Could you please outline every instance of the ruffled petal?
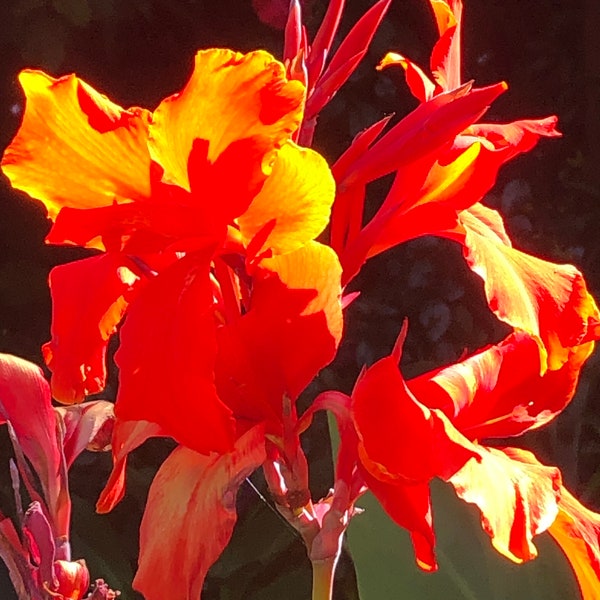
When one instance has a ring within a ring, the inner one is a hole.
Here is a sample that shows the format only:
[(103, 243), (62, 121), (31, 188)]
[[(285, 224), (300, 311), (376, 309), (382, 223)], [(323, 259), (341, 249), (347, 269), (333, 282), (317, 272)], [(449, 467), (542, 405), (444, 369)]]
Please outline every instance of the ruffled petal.
[(537, 550), (533, 542), (533, 537), (547, 530), (557, 517), (561, 485), (561, 477), (558, 469), (537, 464), (523, 465), (520, 457), (531, 455), (527, 451), (514, 448), (495, 449), (473, 446), (480, 456), (471, 460), (447, 481), (453, 485), (458, 496), (465, 501), (476, 505), (481, 512), (482, 527), (491, 538), (492, 543), (496, 550), (514, 562), (520, 563), (537, 557)]
[(540, 364), (539, 347), (534, 338), (524, 333), (512, 334), (499, 344), (488, 348), (460, 362), (438, 370), (424, 374), (409, 381), (408, 386), (414, 395), (419, 398), (429, 407), (442, 409), (461, 432), (471, 439), (517, 436), (527, 431), (541, 427), (550, 421), (564, 409), (573, 397), (582, 365), (591, 352), (593, 344), (586, 344), (574, 348), (565, 364), (559, 370), (548, 370), (540, 376)]
[(72, 74), (56, 80), (40, 71), (25, 70), (18, 77), (26, 95), (25, 112), (21, 128), (2, 158), (2, 169), (14, 186), (43, 201), (51, 218), (55, 218), (61, 208), (67, 206), (82, 208), (107, 206), (113, 203), (147, 198), (150, 193), (150, 158), (147, 146), (147, 132), (149, 113), (140, 109), (124, 110)]
[(147, 600), (162, 600), (166, 598), (196, 599), (200, 597), (203, 582), (209, 568), (217, 559), (230, 540), (236, 520), (235, 501), (238, 489), (244, 479), (263, 463), (266, 457), (264, 445), (264, 429), (257, 425), (238, 440), (232, 452), (222, 455), (205, 456), (183, 447), (177, 448), (161, 466), (151, 486), (140, 530), (139, 568), (132, 586), (142, 593)]
[(266, 226), (273, 222), (272, 228), (260, 248), (256, 248), (256, 254), (260, 255), (264, 249), (271, 248), (277, 255), (295, 250), (316, 237), (323, 231), (328, 223), (335, 192), (335, 183), (325, 160), (317, 153), (310, 149), (299, 147), (289, 142), (279, 150), (272, 172), (261, 191), (253, 200), (247, 211), (239, 217), (238, 222), (246, 246)]
[(213, 373), (216, 349), (212, 291), (208, 274), (213, 248), (209, 247), (185, 256), (147, 283), (130, 307), (127, 318), (120, 332), (121, 345), (114, 358), (120, 369), (120, 383), (115, 410), (117, 418), (126, 421), (144, 420), (159, 424), (166, 432), (180, 443), (199, 452), (229, 451), (234, 439), (234, 423), (231, 412), (221, 401), (216, 392)]
[(105, 356), (109, 338), (115, 331), (125, 312), (132, 289), (139, 283), (139, 279), (126, 265), (132, 266), (126, 257), (120, 254), (107, 253), (56, 267), (50, 273), (50, 285), (53, 302), (51, 341), (43, 346), (44, 359), (52, 372), (52, 393), (57, 400), (66, 403), (81, 402), (85, 396), (104, 390), (106, 376)]
[(594, 300), (587, 290), (585, 282), (580, 272), (572, 265), (559, 265), (542, 260), (512, 248), (501, 226), (501, 219), (497, 213), (478, 204), (460, 214), (460, 221), (466, 233), (464, 240), (464, 251), (469, 267), (483, 279), (488, 304), (497, 317), (517, 329), (527, 332), (538, 340), (540, 348), (542, 374), (547, 367), (555, 371), (568, 361), (573, 347), (600, 338), (600, 314)]
[(317, 373), (333, 359), (342, 334), (341, 290), (340, 281), (341, 269), (336, 255), (331, 249), (316, 242), (311, 242), (296, 251), (261, 261), (254, 278), (251, 306), (247, 313), (236, 321), (219, 328), (218, 335), (219, 352), (216, 369), (217, 385), (221, 396), (234, 411), (236, 416), (258, 421), (268, 418), (276, 423), (281, 421), (282, 401), (284, 394), (295, 400)]
[[(251, 162), (258, 168), (268, 159), (269, 152), (279, 146), (297, 127), (302, 117), (303, 87), (298, 81), (286, 81), (284, 67), (266, 52), (256, 51), (245, 55), (224, 49), (212, 49), (198, 52), (196, 56), (194, 72), (182, 92), (165, 99), (153, 114), (153, 122), (150, 129), (150, 147), (153, 158), (165, 169), (164, 180), (189, 190), (188, 161), (195, 139), (207, 144), (206, 159), (211, 165), (234, 143), (252, 139), (257, 151), (235, 158)], [(207, 198), (206, 202), (218, 202), (218, 198)]]

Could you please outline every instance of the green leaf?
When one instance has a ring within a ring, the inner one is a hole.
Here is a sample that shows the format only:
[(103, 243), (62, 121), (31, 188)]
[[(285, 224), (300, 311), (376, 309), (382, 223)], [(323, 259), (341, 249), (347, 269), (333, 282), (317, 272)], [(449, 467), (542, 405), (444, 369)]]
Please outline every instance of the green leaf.
[(358, 504), (365, 508), (365, 513), (354, 518), (349, 529), (349, 546), (356, 567), (361, 600), (418, 600), (425, 598), (433, 600), (559, 600), (580, 598), (574, 576), (561, 553), (549, 536), (543, 535), (536, 538), (539, 555), (534, 561), (521, 565), (514, 564), (497, 553), (493, 548), (488, 537), (481, 529), (478, 512), (475, 508), (460, 501), (448, 485), (435, 481), (432, 487), (439, 571), (432, 574), (423, 573), (416, 565), (408, 534), (392, 522), (371, 494), (367, 494)]

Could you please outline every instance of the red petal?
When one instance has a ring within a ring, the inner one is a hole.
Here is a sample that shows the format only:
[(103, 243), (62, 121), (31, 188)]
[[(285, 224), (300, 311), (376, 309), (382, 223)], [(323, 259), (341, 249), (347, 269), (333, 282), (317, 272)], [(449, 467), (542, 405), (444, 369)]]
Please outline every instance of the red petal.
[(109, 512), (124, 497), (126, 466), (128, 454), (151, 437), (161, 437), (167, 435), (158, 424), (141, 421), (122, 421), (117, 419), (114, 425), (112, 439), (113, 467), (111, 474), (97, 502), (96, 509), (99, 513)]
[(388, 52), (377, 66), (377, 70), (382, 70), (392, 65), (399, 65), (404, 69), (407, 83), (412, 94), (421, 102), (425, 102), (431, 99), (435, 94), (436, 86), (417, 64), (402, 55), (392, 52)]
[(205, 456), (183, 447), (177, 448), (162, 465), (152, 483), (140, 531), (140, 546), (139, 567), (133, 585), (148, 600), (162, 600), (166, 598), (199, 599), (206, 572), (217, 559), (229, 541), (236, 521), (235, 500), (239, 486), (266, 458), (263, 429), (258, 425), (237, 441), (233, 452), (218, 456)]
[(231, 448), (234, 436), (234, 423), (230, 411), (217, 396), (213, 372), (216, 349), (215, 340), (215, 327), (209, 271), (212, 247), (186, 256), (148, 282), (129, 309), (127, 319), (121, 331), (121, 345), (114, 358), (120, 369), (120, 384), (115, 411), (118, 418), (124, 420), (143, 420), (159, 424), (165, 432), (182, 444), (201, 452), (226, 451)]
[(533, 460), (534, 464), (522, 465), (523, 457), (529, 457), (532, 453), (516, 448), (495, 449), (472, 446), (479, 452), (479, 457), (472, 459), (448, 480), (454, 487), (458, 496), (467, 502), (475, 504), (480, 509), (482, 526), (491, 538), (492, 543), (498, 552), (518, 563), (537, 557), (537, 550), (532, 541), (534, 536), (547, 530), (552, 524), (558, 512), (558, 503), (560, 496), (561, 478), (558, 469), (541, 465)]
[(105, 356), (109, 338), (114, 332), (124, 313), (128, 303), (127, 298), (138, 279), (126, 266), (128, 262), (127, 258), (119, 254), (108, 253), (59, 266), (53, 269), (50, 275), (50, 285), (53, 301), (52, 340), (43, 347), (45, 361), (52, 372), (52, 393), (57, 400), (67, 403), (80, 402), (87, 395), (104, 390), (106, 375)]
[(341, 269), (335, 253), (329, 248), (315, 242), (311, 242), (295, 252), (263, 260), (254, 279), (252, 300), (250, 310), (238, 320), (220, 328), (218, 332), (219, 355), (216, 370), (218, 390), (224, 400), (233, 410), (236, 416), (258, 421), (268, 418), (277, 423), (281, 421), (282, 399), (285, 393), (294, 400), (319, 371), (333, 359), (341, 337), (342, 324), (340, 274)]
[(591, 352), (591, 344), (578, 347), (570, 354), (567, 362), (557, 371), (547, 370), (544, 375), (540, 375), (539, 347), (532, 337), (522, 333), (511, 335), (502, 342), (448, 367), (424, 374), (408, 382), (409, 389), (428, 406), (442, 409), (452, 420), (454, 425), (470, 439), (516, 436), (546, 424), (565, 408), (573, 397), (582, 365)]

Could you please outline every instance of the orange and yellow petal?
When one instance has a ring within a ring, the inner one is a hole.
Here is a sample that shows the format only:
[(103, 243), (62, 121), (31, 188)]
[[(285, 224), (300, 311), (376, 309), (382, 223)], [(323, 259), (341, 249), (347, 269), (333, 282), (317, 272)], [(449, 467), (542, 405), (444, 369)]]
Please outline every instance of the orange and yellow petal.
[[(266, 176), (270, 169), (270, 151), (280, 146), (297, 128), (302, 117), (304, 88), (299, 82), (286, 80), (284, 66), (263, 50), (244, 55), (224, 48), (198, 51), (192, 76), (182, 91), (164, 100), (154, 112), (150, 132), (150, 148), (153, 158), (165, 169), (164, 180), (189, 190), (188, 161), (194, 142), (200, 140), (207, 143), (206, 158), (211, 165), (233, 143), (253, 139), (259, 151), (239, 160), (252, 161), (264, 170)], [(205, 202), (218, 203), (219, 198), (207, 198)]]
[(122, 202), (146, 198), (150, 193), (150, 157), (147, 145), (149, 113), (140, 109), (124, 110), (72, 74), (56, 80), (40, 71), (25, 70), (20, 74), (19, 79), (27, 97), (22, 125), (2, 158), (2, 169), (15, 187), (44, 202), (51, 218), (55, 218), (61, 208), (66, 206), (86, 208), (110, 205), (114, 202)]
[(277, 154), (272, 171), (261, 190), (244, 213), (237, 219), (245, 246), (268, 225), (270, 229), (261, 247), (254, 249), (259, 256), (264, 249), (272, 249), (274, 253), (281, 254), (295, 250), (316, 237), (324, 230), (328, 223), (335, 194), (335, 183), (325, 159), (311, 149), (301, 148), (291, 142), (283, 145)]
[(44, 358), (52, 374), (52, 394), (58, 400), (65, 403), (81, 402), (85, 396), (104, 390), (106, 375), (106, 350), (110, 336), (114, 333), (128, 306), (128, 297), (140, 279), (127, 267), (128, 259), (120, 254), (107, 253), (56, 267), (50, 273), (50, 286), (53, 302), (53, 309), (51, 330), (52, 338), (43, 348)]
[(200, 452), (208, 453), (214, 451), (225, 452), (231, 449), (235, 433), (235, 424), (230, 410), (220, 400), (214, 385), (214, 365), (216, 352), (215, 327), (212, 292), (209, 274), (212, 246), (187, 255), (148, 281), (129, 307), (127, 318), (120, 332), (121, 344), (114, 358), (120, 370), (119, 388), (115, 410), (116, 418), (126, 421), (148, 421), (160, 425), (163, 430), (181, 444)]
[(216, 456), (206, 456), (180, 446), (162, 464), (152, 483), (140, 529), (140, 544), (139, 567), (132, 586), (148, 600), (162, 600), (166, 598), (199, 598), (208, 569), (215, 562), (230, 540), (237, 519), (235, 502), (239, 485), (266, 460), (264, 429), (259, 425), (250, 430), (239, 439), (231, 452)]
[(550, 528), (557, 515), (561, 484), (561, 477), (558, 469), (537, 464), (524, 465), (521, 457), (532, 454), (524, 450), (515, 448), (495, 449), (472, 445), (480, 455), (470, 460), (463, 468), (447, 480), (453, 485), (458, 496), (465, 501), (476, 505), (480, 509), (482, 528), (490, 536), (494, 549), (517, 564), (534, 558), (538, 555), (532, 538)]
[(313, 241), (294, 252), (262, 260), (255, 273), (250, 308), (242, 317), (219, 328), (218, 335), (219, 352), (216, 369), (217, 384), (220, 395), (237, 416), (253, 421), (268, 420), (272, 423), (280, 423), (282, 418), (282, 401), (285, 394), (295, 400), (316, 374), (334, 358), (342, 334), (341, 289), (340, 281), (341, 269), (336, 255), (330, 248)]
[(548, 262), (512, 248), (503, 230), (501, 219), (497, 213), (480, 205), (476, 205), (460, 214), (460, 222), (466, 232), (464, 240), (464, 251), (469, 267), (483, 279), (488, 303), (497, 317), (517, 329), (527, 332), (538, 340), (540, 346), (541, 364), (541, 374), (547, 367), (553, 370), (559, 369), (569, 358), (573, 347), (600, 338), (600, 313), (592, 296), (588, 293), (585, 282), (580, 272), (572, 265), (560, 265)]

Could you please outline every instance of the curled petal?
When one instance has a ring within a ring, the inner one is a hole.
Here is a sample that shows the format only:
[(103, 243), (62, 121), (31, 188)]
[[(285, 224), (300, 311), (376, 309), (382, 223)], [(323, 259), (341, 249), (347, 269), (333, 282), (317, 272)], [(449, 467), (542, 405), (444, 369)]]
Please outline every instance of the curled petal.
[(277, 255), (295, 250), (319, 235), (327, 225), (335, 193), (335, 184), (326, 162), (318, 153), (306, 148), (301, 148), (289, 142), (280, 149), (272, 171), (260, 193), (255, 197), (247, 211), (237, 220), (246, 246), (268, 222), (274, 221), (274, 226), (256, 254), (260, 255), (264, 249), (271, 248)]
[(475, 504), (481, 512), (482, 527), (491, 538), (492, 543), (496, 550), (514, 562), (520, 563), (537, 557), (537, 550), (532, 541), (534, 536), (547, 530), (557, 517), (561, 485), (561, 477), (558, 469), (544, 466), (537, 463), (524, 465), (520, 457), (532, 454), (517, 448), (494, 449), (473, 446), (480, 456), (472, 459), (448, 480), (453, 485), (458, 496), (467, 502)]
[(66, 407), (58, 407), (54, 409), (61, 424), (63, 440), (63, 449), (66, 463), (68, 469), (83, 450), (101, 451), (109, 449), (114, 421), (114, 404), (107, 401), (99, 400)]
[(425, 102), (431, 99), (434, 95), (436, 90), (436, 86), (420, 67), (407, 58), (399, 54), (392, 52), (388, 52), (377, 66), (378, 71), (393, 65), (399, 65), (404, 69), (407, 83), (413, 95), (421, 102)]
[(164, 179), (189, 191), (188, 160), (195, 140), (203, 140), (207, 145), (206, 160), (212, 164), (234, 142), (253, 139), (260, 151), (244, 159), (254, 161), (260, 166), (270, 150), (275, 149), (295, 131), (301, 119), (304, 88), (298, 81), (286, 81), (284, 67), (266, 52), (258, 51), (243, 55), (223, 48), (197, 52), (194, 71), (183, 92), (165, 99), (154, 113), (150, 133), (150, 149), (153, 157), (165, 170)]
[(169, 597), (195, 599), (199, 598), (207, 571), (220, 555), (229, 541), (236, 521), (235, 499), (239, 486), (266, 458), (263, 427), (257, 425), (238, 440), (232, 452), (221, 455), (202, 455), (184, 447), (177, 448), (161, 466), (151, 486), (140, 530), (140, 546), (139, 567), (133, 585), (148, 600), (162, 600)]
[(226, 451), (232, 447), (234, 433), (234, 423), (231, 412), (219, 399), (214, 382), (214, 366), (216, 347), (212, 292), (209, 275), (209, 269), (212, 247), (187, 255), (149, 281), (132, 304), (120, 333), (121, 345), (114, 358), (120, 369), (120, 383), (115, 410), (117, 418), (126, 421), (144, 420), (159, 424), (166, 432), (180, 443), (201, 452)]
[(540, 364), (539, 347), (534, 338), (524, 333), (517, 333), (511, 335), (499, 344), (486, 349), (460, 362), (420, 376), (408, 382), (409, 389), (429, 407), (442, 409), (457, 428), (471, 439), (515, 436), (545, 425), (564, 409), (573, 397), (582, 365), (592, 350), (592, 344), (585, 344), (572, 350), (566, 363), (559, 370), (548, 370), (540, 376)]
[[(541, 374), (548, 368), (555, 370), (567, 362), (573, 347), (600, 338), (600, 314), (594, 300), (587, 290), (585, 282), (580, 272), (572, 265), (559, 265), (542, 260), (512, 248), (505, 237), (499, 216), (495, 212), (480, 205), (476, 205), (460, 214), (460, 221), (466, 232), (464, 240), (464, 251), (469, 267), (483, 279), (488, 303), (497, 317), (517, 329), (525, 331), (536, 338), (540, 346), (541, 364)], [(497, 220), (495, 229), (488, 224), (494, 222), (494, 216)]]
[(85, 396), (102, 391), (105, 385), (106, 375), (105, 356), (109, 338), (114, 333), (126, 310), (128, 299), (139, 279), (126, 265), (133, 266), (126, 257), (117, 253), (107, 253), (56, 267), (50, 273), (50, 285), (53, 301), (52, 340), (43, 346), (44, 359), (52, 372), (52, 391), (55, 398), (64, 403), (81, 402)]
[(124, 497), (126, 467), (128, 454), (151, 437), (159, 437), (167, 435), (159, 425), (145, 421), (124, 421), (117, 419), (114, 425), (112, 439), (113, 468), (110, 477), (97, 502), (96, 509), (98, 513), (107, 513)]
[(149, 112), (138, 109), (124, 110), (73, 75), (55, 79), (40, 71), (25, 70), (18, 77), (26, 95), (26, 104), (23, 122), (17, 135), (6, 151), (2, 160), (2, 169), (15, 187), (44, 202), (51, 218), (55, 218), (61, 207), (68, 206), (82, 208), (108, 206), (113, 203), (147, 198), (150, 193), (150, 158), (147, 146), (147, 132)]

